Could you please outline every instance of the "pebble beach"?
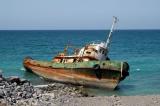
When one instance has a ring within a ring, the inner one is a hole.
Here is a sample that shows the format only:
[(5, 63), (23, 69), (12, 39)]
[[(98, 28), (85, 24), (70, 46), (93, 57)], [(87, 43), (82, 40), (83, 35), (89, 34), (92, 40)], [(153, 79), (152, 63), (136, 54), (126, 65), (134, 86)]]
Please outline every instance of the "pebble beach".
[(1, 73), (0, 76), (0, 106), (99, 106), (97, 105), (104, 106), (160, 106), (160, 95), (139, 96), (119, 96), (115, 95), (109, 96), (102, 96), (90, 95), (86, 93), (83, 89), (83, 86), (76, 86), (65, 84), (58, 83), (54, 83), (47, 85), (39, 85), (33, 86), (28, 80), (24, 79), (22, 79), (16, 76), (12, 76), (7, 78), (4, 78)]

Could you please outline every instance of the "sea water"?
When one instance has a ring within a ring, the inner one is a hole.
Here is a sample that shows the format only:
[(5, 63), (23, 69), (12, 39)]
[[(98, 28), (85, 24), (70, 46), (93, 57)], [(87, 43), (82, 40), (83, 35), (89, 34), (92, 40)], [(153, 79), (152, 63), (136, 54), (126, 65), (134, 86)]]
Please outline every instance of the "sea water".
[[(45, 60), (50, 60), (59, 52), (63, 51), (65, 45), (73, 45), (77, 47), (80, 47), (92, 41), (102, 40), (105, 41), (109, 32), (110, 31), (104, 30), (70, 30), (36, 31), (20, 31), (0, 31), (0, 70), (2, 70), (5, 77), (12, 76), (17, 76), (28, 79), (34, 84), (42, 84), (49, 83), (39, 77), (31, 73), (25, 71), (23, 67), (23, 60), (26, 56), (30, 56), (34, 59)], [(114, 32), (111, 40), (111, 44), (109, 50), (109, 56), (111, 60), (115, 60), (126, 61), (130, 64), (130, 75), (123, 81), (119, 83), (118, 89), (114, 91), (110, 91), (102, 89), (93, 89), (87, 88), (86, 90), (92, 93), (99, 95), (110, 95), (114, 94), (119, 95), (143, 95), (156, 94), (160, 94), (160, 30), (119, 30)]]

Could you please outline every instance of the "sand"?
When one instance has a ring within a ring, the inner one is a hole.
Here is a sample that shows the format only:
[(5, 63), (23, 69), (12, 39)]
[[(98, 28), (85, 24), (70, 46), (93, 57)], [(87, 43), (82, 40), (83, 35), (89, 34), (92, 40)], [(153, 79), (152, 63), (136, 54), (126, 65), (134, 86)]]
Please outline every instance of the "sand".
[(111, 96), (95, 97), (89, 97), (73, 98), (71, 99), (66, 102), (60, 104), (60, 105), (65, 106), (160, 106), (160, 95), (150, 95), (146, 96)]

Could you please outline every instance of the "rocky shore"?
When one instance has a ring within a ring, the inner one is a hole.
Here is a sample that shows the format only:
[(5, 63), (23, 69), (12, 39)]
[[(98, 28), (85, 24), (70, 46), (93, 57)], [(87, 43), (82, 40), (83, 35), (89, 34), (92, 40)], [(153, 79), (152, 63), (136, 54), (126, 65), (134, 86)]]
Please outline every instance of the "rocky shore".
[(82, 97), (84, 97), (89, 96), (83, 91), (83, 87), (79, 86), (80, 87), (76, 87), (71, 85), (62, 84), (58, 83), (54, 83), (49, 85), (43, 85), (33, 86), (28, 80), (22, 79), (16, 76), (12, 76), (8, 78), (4, 78), (1, 73), (0, 76), (0, 106), (8, 106), (12, 105), (21, 106), (48, 106), (61, 105), (66, 102), (68, 102), (69, 98)]
[(29, 81), (24, 79), (20, 79), (19, 77), (13, 76), (12, 76), (8, 78), (4, 78), (1, 73), (0, 76), (0, 106), (160, 106), (160, 97), (159, 95), (141, 96), (115, 96), (117, 95), (109, 96), (95, 96), (95, 97), (84, 92), (84, 90), (82, 86), (75, 86), (57, 83), (55, 83), (48, 85), (41, 85), (33, 86)]

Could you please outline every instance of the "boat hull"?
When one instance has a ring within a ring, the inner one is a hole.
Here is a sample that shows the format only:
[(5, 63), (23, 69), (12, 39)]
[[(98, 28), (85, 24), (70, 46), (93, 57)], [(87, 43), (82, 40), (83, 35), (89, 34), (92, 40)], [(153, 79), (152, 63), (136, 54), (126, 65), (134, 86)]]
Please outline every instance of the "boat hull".
[[(115, 68), (108, 65), (108, 67), (107, 68), (103, 67), (101, 63), (96, 61), (91, 62), (86, 62), (84, 63), (80, 62), (72, 64), (70, 63), (67, 64), (63, 63), (64, 64), (60, 63), (48, 62), (34, 60), (30, 58), (26, 58), (23, 63), (25, 68), (29, 71), (34, 73), (46, 79), (52, 80), (65, 83), (69, 83), (79, 85), (87, 86), (104, 88), (113, 89), (116, 87), (121, 80), (125, 79), (125, 77), (129, 75), (128, 71), (129, 67), (127, 63), (123, 63), (123, 69), (120, 71), (119, 67)], [(108, 61), (111, 65), (112, 63), (113, 62)], [(107, 62), (106, 61), (102, 62), (107, 64)], [(120, 62), (119, 64), (121, 64)]]

